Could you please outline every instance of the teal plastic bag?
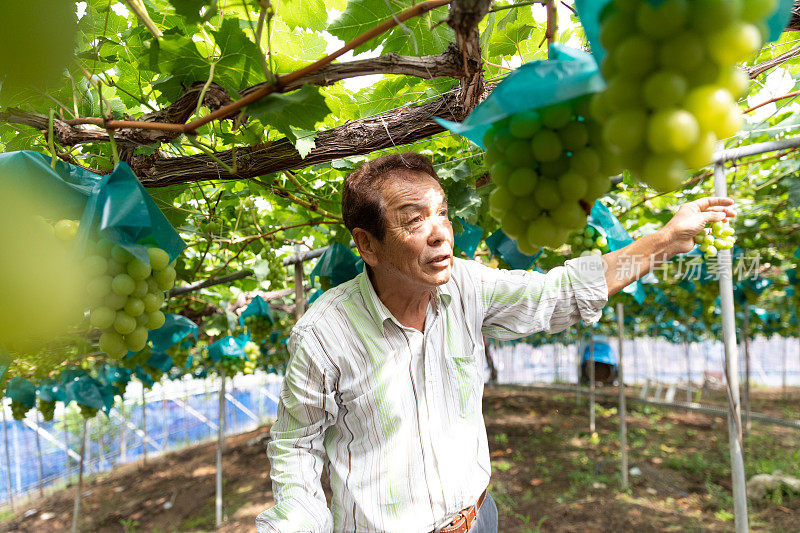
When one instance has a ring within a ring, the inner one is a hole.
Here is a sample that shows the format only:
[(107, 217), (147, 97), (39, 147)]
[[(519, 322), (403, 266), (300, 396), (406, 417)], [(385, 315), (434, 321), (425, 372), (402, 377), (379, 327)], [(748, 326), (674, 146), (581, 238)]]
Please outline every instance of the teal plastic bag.
[(520, 66), (500, 82), (486, 99), (477, 106), (461, 124), (433, 117), (439, 124), (451, 131), (467, 138), (483, 149), (483, 137), (493, 123), (519, 112), (551, 105), (603, 90), (606, 85), (591, 54), (558, 44), (551, 44), (550, 49), (550, 59), (541, 61), (533, 61)]
[(67, 396), (64, 390), (61, 388), (57, 382), (48, 381), (39, 385), (39, 386), (36, 390), (36, 394), (39, 399), (44, 402), (67, 401)]
[(223, 357), (242, 358), (247, 358), (243, 348), (250, 339), (248, 335), (243, 334), (236, 337), (228, 335), (208, 346), (208, 354), (210, 359), (217, 364)]
[(475, 252), (481, 241), (483, 234), (483, 229), (480, 227), (475, 225), (469, 224), (459, 217), (457, 220), (459, 221), (463, 229), (460, 233), (454, 235), (454, 240), (455, 246), (467, 255), (471, 260), (474, 256)]
[(117, 244), (145, 263), (149, 265), (148, 247), (156, 246), (166, 251), (171, 260), (175, 260), (184, 248), (185, 244), (138, 180), (126, 163), (120, 163), (111, 174), (102, 177), (93, 190), (81, 220), (78, 238), (81, 245), (85, 247), (89, 240), (90, 233), (95, 227), (101, 236)]
[[(245, 319), (249, 316), (264, 316), (273, 326), (275, 322), (272, 311), (268, 303), (264, 299), (259, 296), (256, 296), (242, 313), (239, 318), (239, 324), (244, 327)], [(312, 285), (313, 283), (313, 276), (312, 278)]]
[(309, 306), (313, 303), (325, 292), (321, 289), (317, 289), (311, 296), (308, 301)]
[(86, 374), (75, 377), (64, 385), (68, 399), (82, 405), (107, 412), (109, 412), (114, 402), (114, 395), (112, 391), (97, 380)]
[(33, 383), (22, 377), (17, 376), (10, 379), (7, 386), (6, 392), (6, 396), (13, 400), (30, 408), (35, 405), (36, 395), (36, 388)]
[(165, 353), (156, 351), (154, 350), (151, 356), (146, 363), (150, 367), (160, 370), (162, 372), (167, 372), (171, 369), (173, 365), (173, 361), (172, 357)]
[(793, 255), (794, 258), (799, 259), (800, 259), (800, 246), (798, 246), (798, 247), (795, 251)]
[(17, 151), (15, 152), (0, 153), (0, 183), (4, 189), (12, 187), (16, 190), (29, 193), (32, 198), (36, 198), (44, 210), (40, 215), (54, 219), (70, 218), (75, 219), (80, 218), (92, 190), (101, 178), (93, 173), (58, 160), (54, 170), (50, 165), (50, 158), (34, 151)]
[[(607, 240), (609, 249), (613, 251), (623, 248), (634, 241), (615, 216), (598, 199), (592, 207), (587, 223), (595, 227), (603, 232)], [(646, 296), (641, 282), (638, 280), (623, 288), (623, 292), (630, 295), (637, 303), (642, 304)]]
[(149, 331), (148, 340), (152, 345), (153, 351), (164, 352), (190, 335), (197, 339), (199, 329), (198, 325), (193, 322), (189, 319), (181, 315), (167, 313), (164, 325), (160, 328)]
[[(315, 286), (315, 278), (319, 277), (322, 285), (324, 289), (337, 286), (342, 283), (354, 278), (363, 268), (363, 261), (359, 269), (360, 258), (353, 253), (348, 247), (338, 242), (335, 242), (328, 246), (324, 253), (320, 257), (310, 275), (312, 288)], [(329, 281), (324, 281), (325, 277)]]
[(515, 241), (511, 239), (500, 229), (488, 237), (485, 241), (492, 255), (501, 259), (512, 269), (517, 270), (527, 270), (531, 268), (542, 252), (541, 248), (535, 255), (526, 255), (519, 250)]
[[(575, 7), (592, 53), (599, 64), (605, 55), (605, 51), (600, 42), (600, 17), (606, 6), (613, 0), (575, 0)], [(794, 0), (779, 0), (776, 10), (766, 21), (768, 32), (765, 44), (777, 40), (786, 28), (791, 18)], [(654, 6), (660, 5), (665, 0), (646, 0)]]

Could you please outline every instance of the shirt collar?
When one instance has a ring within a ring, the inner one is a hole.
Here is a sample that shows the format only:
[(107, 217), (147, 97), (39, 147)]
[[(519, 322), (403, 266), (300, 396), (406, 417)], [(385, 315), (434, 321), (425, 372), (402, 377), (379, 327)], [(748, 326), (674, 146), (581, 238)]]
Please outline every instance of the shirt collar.
[[(383, 334), (385, 321), (390, 320), (396, 323), (399, 327), (403, 327), (391, 313), (378, 296), (365, 268), (365, 270), (358, 274), (360, 278), (358, 282), (360, 290), (364, 298), (365, 304), (368, 311), (373, 320)], [(436, 293), (438, 302), (441, 302), (442, 306), (446, 308), (450, 304), (452, 297), (448, 288), (450, 281), (447, 284), (437, 287)], [(434, 305), (434, 312), (438, 313), (438, 305)]]

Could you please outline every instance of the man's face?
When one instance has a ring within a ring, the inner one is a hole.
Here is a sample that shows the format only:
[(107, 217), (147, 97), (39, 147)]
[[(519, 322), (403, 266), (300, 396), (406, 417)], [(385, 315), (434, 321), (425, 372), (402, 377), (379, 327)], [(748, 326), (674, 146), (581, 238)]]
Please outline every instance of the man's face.
[(377, 244), (376, 254), (380, 268), (397, 282), (430, 288), (449, 282), (453, 260), (453, 229), (448, 217), (447, 203), (442, 187), (431, 177), (421, 173), (415, 174), (414, 179), (389, 181), (382, 191), (386, 218), (386, 231), (383, 242)]

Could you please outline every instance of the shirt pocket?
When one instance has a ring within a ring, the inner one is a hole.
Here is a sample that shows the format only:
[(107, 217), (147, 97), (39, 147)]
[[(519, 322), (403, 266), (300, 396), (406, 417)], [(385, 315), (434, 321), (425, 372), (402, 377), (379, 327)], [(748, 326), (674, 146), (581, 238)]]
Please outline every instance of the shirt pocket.
[(483, 347), (469, 341), (466, 351), (462, 354), (455, 354), (451, 356), (455, 378), (457, 399), (460, 404), (460, 410), (462, 418), (469, 418), (476, 414), (481, 405), (482, 373), (479, 369), (479, 361), (483, 361)]

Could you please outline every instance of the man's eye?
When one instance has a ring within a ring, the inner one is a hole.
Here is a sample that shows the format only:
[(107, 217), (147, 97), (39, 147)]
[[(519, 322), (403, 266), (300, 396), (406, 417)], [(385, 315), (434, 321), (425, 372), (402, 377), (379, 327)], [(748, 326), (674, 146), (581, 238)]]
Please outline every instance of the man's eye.
[(418, 215), (414, 217), (408, 222), (413, 224), (418, 223), (422, 221), (422, 217)]

